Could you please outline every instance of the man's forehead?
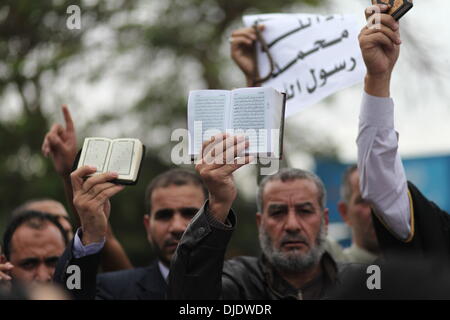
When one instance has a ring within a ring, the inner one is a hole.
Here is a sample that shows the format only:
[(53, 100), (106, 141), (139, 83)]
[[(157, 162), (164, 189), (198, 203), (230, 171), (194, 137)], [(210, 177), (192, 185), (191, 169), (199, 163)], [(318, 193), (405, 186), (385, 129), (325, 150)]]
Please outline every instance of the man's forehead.
[(270, 208), (284, 208), (289, 206), (290, 205), (305, 207), (309, 207), (314, 206), (314, 203), (311, 201), (283, 201), (271, 200), (267, 202), (267, 207)]
[(27, 207), (27, 210), (32, 210), (51, 214), (51, 215), (68, 217), (68, 215), (67, 211), (64, 206), (60, 203), (56, 201), (52, 200), (41, 200), (43, 201), (38, 201), (30, 203)]
[(15, 231), (11, 240), (11, 254), (26, 255), (43, 254), (47, 254), (53, 255), (57, 252), (64, 250), (64, 240), (59, 229), (55, 226), (48, 223), (41, 229), (35, 229), (28, 226), (26, 224), (22, 225)]
[(200, 205), (201, 206), (205, 200), (205, 197), (202, 188), (198, 186), (191, 184), (179, 186), (175, 185), (171, 185), (167, 187), (159, 187), (153, 190), (151, 197), (151, 203), (152, 207), (161, 206), (169, 207), (188, 206), (196, 207)]
[(297, 179), (284, 182), (280, 180), (269, 181), (264, 188), (263, 199), (264, 204), (283, 204), (292, 203), (297, 204), (308, 203), (313, 203), (313, 204), (318, 202), (318, 191), (317, 187), (313, 181), (306, 179)]

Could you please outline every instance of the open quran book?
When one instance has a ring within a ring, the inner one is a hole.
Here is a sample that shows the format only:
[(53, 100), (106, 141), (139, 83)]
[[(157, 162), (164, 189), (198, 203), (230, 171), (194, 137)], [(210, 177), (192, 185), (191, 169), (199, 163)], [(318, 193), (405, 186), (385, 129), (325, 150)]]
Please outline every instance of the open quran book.
[(282, 152), (285, 107), (286, 103), (286, 95), (270, 87), (257, 87), (253, 88), (243, 88), (231, 90), (201, 90), (191, 91), (189, 95), (188, 106), (189, 152), (192, 158), (199, 156), (203, 141), (207, 141), (217, 133), (228, 133), (232, 135), (242, 135), (246, 136), (250, 144), (246, 154), (269, 158), (281, 158)]
[(137, 181), (145, 151), (145, 146), (137, 139), (125, 138), (112, 140), (107, 138), (93, 137), (85, 139), (78, 163), (77, 168), (87, 165), (97, 167), (97, 174), (108, 172), (117, 172), (119, 176), (114, 182), (121, 184), (135, 184)]

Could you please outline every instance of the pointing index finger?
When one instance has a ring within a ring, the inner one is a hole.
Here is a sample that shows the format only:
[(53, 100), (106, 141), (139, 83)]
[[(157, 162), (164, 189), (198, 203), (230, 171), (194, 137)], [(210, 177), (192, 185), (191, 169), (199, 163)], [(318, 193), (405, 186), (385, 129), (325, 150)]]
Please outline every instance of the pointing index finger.
[(66, 126), (66, 129), (69, 131), (74, 131), (74, 124), (69, 110), (67, 105), (63, 105), (62, 108), (64, 118)]

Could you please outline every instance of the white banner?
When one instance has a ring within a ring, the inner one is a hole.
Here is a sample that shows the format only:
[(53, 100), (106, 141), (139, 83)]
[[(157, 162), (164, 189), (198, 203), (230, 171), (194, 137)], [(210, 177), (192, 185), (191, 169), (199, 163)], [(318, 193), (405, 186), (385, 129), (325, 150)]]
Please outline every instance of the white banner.
[[(358, 40), (359, 28), (354, 15), (334, 15), (326, 16), (307, 14), (264, 14), (244, 16), (244, 24), (248, 27), (256, 23), (265, 25), (265, 29), (262, 33), (274, 62), (274, 69), (269, 80), (261, 84), (287, 93), (287, 99), (286, 116), (291, 116), (306, 107), (314, 104), (334, 93), (348, 87), (362, 82), (366, 71), (360, 50)], [(259, 42), (257, 48), (258, 65), (260, 76), (264, 77), (270, 73), (270, 63), (266, 53), (262, 51)]]

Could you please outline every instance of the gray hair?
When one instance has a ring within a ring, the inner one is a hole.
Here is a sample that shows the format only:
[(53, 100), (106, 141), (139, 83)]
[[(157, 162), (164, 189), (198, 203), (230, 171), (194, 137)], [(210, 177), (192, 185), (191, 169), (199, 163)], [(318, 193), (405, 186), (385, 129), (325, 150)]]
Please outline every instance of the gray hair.
[(258, 210), (261, 214), (263, 211), (263, 195), (265, 187), (268, 182), (279, 180), (283, 182), (303, 179), (312, 181), (316, 185), (318, 192), (318, 201), (321, 209), (323, 210), (326, 205), (326, 190), (322, 181), (317, 175), (311, 172), (304, 170), (300, 169), (288, 168), (282, 168), (275, 174), (270, 176), (266, 176), (260, 183), (257, 192), (257, 198), (256, 198)]
[(356, 165), (351, 165), (345, 170), (340, 188), (340, 196), (342, 201), (346, 203), (348, 203), (350, 200), (352, 193), (352, 188), (350, 180), (350, 176), (358, 169)]

